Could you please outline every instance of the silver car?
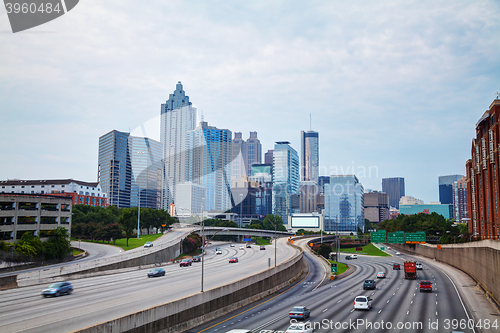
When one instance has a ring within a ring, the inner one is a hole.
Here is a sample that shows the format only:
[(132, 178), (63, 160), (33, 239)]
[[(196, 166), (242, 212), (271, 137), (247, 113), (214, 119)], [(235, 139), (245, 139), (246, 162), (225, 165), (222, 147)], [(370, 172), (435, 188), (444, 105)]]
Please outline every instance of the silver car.
[(355, 299), (354, 304), (354, 308), (355, 310), (359, 309), (363, 309), (368, 310), (372, 308), (372, 300), (370, 297), (366, 296), (357, 296)]
[(289, 316), (290, 319), (299, 319), (304, 320), (310, 317), (310, 310), (305, 306), (296, 306), (290, 311)]

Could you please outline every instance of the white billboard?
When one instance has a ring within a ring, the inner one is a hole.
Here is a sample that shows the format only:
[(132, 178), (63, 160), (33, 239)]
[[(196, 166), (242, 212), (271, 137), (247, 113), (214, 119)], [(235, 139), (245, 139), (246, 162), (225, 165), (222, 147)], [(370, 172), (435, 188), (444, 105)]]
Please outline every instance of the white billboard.
[(291, 228), (319, 228), (320, 226), (320, 217), (318, 216), (292, 216), (291, 219)]

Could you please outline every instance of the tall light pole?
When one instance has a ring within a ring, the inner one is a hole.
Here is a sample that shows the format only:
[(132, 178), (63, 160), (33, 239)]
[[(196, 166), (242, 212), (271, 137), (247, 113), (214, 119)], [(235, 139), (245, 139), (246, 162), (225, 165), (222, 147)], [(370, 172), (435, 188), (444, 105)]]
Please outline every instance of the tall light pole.
[(277, 256), (276, 252), (277, 248), (277, 227), (275, 223), (269, 219), (269, 222), (274, 226), (275, 230), (274, 240), (275, 244), (274, 244), (275, 249), (274, 253), (275, 251), (275, 269), (277, 265), (276, 262)]
[(240, 215), (239, 222), (240, 220), (239, 228), (241, 228), (242, 224), (242, 212), (243, 202), (243, 198), (242, 200), (243, 194), (241, 193), (239, 194), (240, 198)]
[(139, 239), (140, 231), (140, 187), (138, 184), (138, 214), (137, 231), (137, 239)]

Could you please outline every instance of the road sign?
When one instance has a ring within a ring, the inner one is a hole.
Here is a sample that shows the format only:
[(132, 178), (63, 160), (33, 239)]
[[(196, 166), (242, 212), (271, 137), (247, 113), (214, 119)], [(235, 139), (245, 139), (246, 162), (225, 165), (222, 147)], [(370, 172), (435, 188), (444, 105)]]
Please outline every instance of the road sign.
[(426, 236), (425, 232), (421, 231), (420, 232), (410, 233), (406, 233), (405, 237), (406, 239), (406, 243), (409, 244), (414, 244), (425, 243), (426, 241)]
[(356, 247), (356, 252), (364, 250), (362, 248), (362, 247)]
[(331, 263), (331, 273), (337, 273), (337, 263)]
[(380, 247), (380, 250), (384, 251), (385, 249), (385, 247)]
[(388, 235), (388, 243), (397, 244), (404, 244), (405, 242), (405, 235), (404, 231), (397, 231), (395, 232), (389, 232)]
[(384, 230), (379, 230), (381, 231), (373, 232), (371, 234), (371, 242), (374, 243), (385, 243), (386, 241), (386, 231)]

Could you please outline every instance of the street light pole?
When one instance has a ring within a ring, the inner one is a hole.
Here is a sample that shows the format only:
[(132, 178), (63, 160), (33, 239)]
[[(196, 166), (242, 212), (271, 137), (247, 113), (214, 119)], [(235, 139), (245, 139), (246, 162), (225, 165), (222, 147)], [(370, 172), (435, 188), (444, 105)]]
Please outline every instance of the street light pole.
[(137, 239), (139, 239), (140, 229), (140, 187), (138, 184), (138, 214), (137, 231)]

